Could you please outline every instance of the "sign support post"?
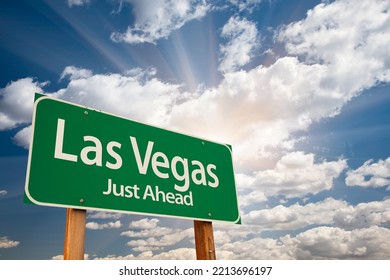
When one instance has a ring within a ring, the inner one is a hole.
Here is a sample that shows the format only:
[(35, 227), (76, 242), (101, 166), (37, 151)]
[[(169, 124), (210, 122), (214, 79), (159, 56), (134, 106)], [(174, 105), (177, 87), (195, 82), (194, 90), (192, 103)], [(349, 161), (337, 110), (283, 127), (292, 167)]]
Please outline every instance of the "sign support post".
[(85, 229), (86, 219), (86, 210), (67, 208), (66, 215), (65, 239), (64, 242), (64, 260), (83, 260), (84, 258)]
[(197, 260), (216, 260), (216, 256), (214, 239), (213, 232), (212, 222), (194, 220), (195, 245), (196, 250), (196, 254)]

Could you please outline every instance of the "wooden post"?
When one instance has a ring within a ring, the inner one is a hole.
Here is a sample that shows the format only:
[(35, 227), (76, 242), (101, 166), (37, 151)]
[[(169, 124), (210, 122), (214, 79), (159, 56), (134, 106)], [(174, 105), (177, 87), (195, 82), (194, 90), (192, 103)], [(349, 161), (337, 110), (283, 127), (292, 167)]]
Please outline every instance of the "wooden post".
[(66, 214), (65, 240), (64, 243), (64, 260), (84, 260), (84, 250), (85, 234), (86, 214), (86, 210), (68, 208)]
[(214, 241), (212, 222), (200, 221), (194, 220), (195, 245), (196, 251), (197, 260), (216, 260), (215, 246)]

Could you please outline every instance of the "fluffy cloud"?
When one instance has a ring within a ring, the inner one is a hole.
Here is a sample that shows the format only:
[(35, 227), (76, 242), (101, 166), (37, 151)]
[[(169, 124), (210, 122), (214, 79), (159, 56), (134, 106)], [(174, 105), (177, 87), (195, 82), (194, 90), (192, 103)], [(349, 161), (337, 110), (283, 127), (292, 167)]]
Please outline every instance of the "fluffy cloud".
[(263, 202), (267, 201), (267, 197), (265, 196), (264, 192), (255, 190), (251, 191), (251, 192), (239, 195), (238, 199), (239, 203), (239, 205), (241, 208), (245, 207), (249, 205), (253, 205), (255, 203), (259, 204)]
[[(151, 73), (145, 70), (142, 74), (129, 72), (125, 75), (117, 74), (96, 74), (91, 76), (79, 74), (88, 70), (83, 69), (77, 69), (77, 73), (70, 74), (70, 81), (67, 87), (53, 94), (54, 96), (76, 103), (81, 104), (98, 109), (154, 124), (163, 124), (167, 117), (172, 106), (184, 96), (179, 96), (180, 90), (180, 86), (165, 83), (153, 77), (147, 76)], [(69, 75), (67, 69), (63, 75)]]
[(245, 19), (241, 19), (237, 17), (231, 17), (227, 23), (223, 27), (221, 32), (221, 36), (229, 40), (225, 45), (220, 45), (220, 50), (222, 54), (222, 57), (219, 69), (222, 72), (232, 72), (249, 63), (253, 55), (254, 50), (259, 47), (259, 41), (257, 29), (255, 23), (249, 21)]
[(389, 2), (385, 0), (366, 1), (340, 0), (329, 4), (321, 4), (309, 11), (307, 16), (304, 20), (290, 24), (281, 31), (278, 35), (279, 40), (286, 43), (287, 50), (290, 54), (299, 56), (307, 62), (327, 65), (327, 72), (322, 82), (323, 86), (330, 90), (348, 95), (373, 85), (378, 82), (390, 82), (390, 25)]
[(67, 77), (71, 80), (75, 79), (88, 78), (92, 76), (92, 71), (87, 69), (84, 69), (73, 66), (66, 66), (61, 75), (60, 80), (62, 80)]
[(3, 236), (1, 237), (0, 235), (0, 248), (10, 248), (17, 247), (20, 243), (19, 241), (15, 241), (8, 239), (8, 237)]
[(390, 190), (390, 157), (385, 160), (379, 160), (376, 164), (371, 160), (366, 161), (362, 166), (354, 170), (349, 170), (346, 177), (345, 182), (347, 186), (357, 186), (369, 188), (378, 188), (388, 186), (387, 190)]
[(225, 244), (216, 248), (216, 253), (217, 257), (219, 256), (218, 252), (221, 250), (226, 252), (230, 252), (229, 259), (252, 259), (256, 260), (267, 259), (276, 259), (280, 260), (285, 259), (294, 259), (290, 252), (288, 247), (284, 246), (279, 240), (270, 238), (261, 238), (257, 237), (247, 240), (237, 241)]
[(194, 232), (192, 228), (190, 228), (185, 230), (177, 229), (172, 233), (162, 235), (157, 231), (152, 231), (156, 234), (145, 239), (137, 239), (127, 242), (127, 245), (133, 248), (134, 251), (149, 251), (160, 250), (165, 247), (174, 245), (183, 240), (189, 238), (194, 238)]
[(310, 225), (328, 225), (333, 224), (333, 219), (337, 210), (338, 212), (341, 208), (345, 209), (349, 206), (346, 202), (337, 200), (330, 198), (328, 198), (323, 201), (315, 203), (309, 203), (305, 205), (295, 204), (288, 207), (281, 205), (279, 205), (271, 209), (256, 210), (250, 212), (243, 217), (243, 222), (246, 223), (255, 224), (266, 230), (293, 230), (303, 228)]
[(281, 195), (287, 198), (298, 197), (302, 197), (308, 194), (316, 194), (322, 191), (331, 189), (333, 185), (333, 180), (339, 176), (342, 171), (346, 168), (347, 164), (345, 160), (341, 159), (337, 161), (324, 161), (320, 163), (315, 163), (314, 154), (306, 154), (302, 152), (293, 152), (283, 156), (276, 164), (275, 168), (257, 172), (254, 176), (254, 179), (251, 184), (251, 188), (264, 193), (267, 197), (272, 196)]
[(109, 229), (116, 228), (120, 228), (122, 225), (120, 221), (116, 221), (114, 222), (102, 223), (90, 222), (86, 223), (86, 227), (87, 229), (96, 230)]
[(149, 219), (150, 218), (146, 218), (137, 221), (133, 221), (130, 223), (129, 228), (144, 229), (152, 229), (156, 228), (156, 227), (159, 222), (159, 220), (155, 218)]
[(390, 229), (374, 226), (369, 228), (355, 229), (350, 231), (335, 227), (317, 227), (303, 232), (295, 236), (287, 235), (281, 237), (277, 239), (256, 237), (244, 240), (240, 240), (217, 246), (217, 257), (219, 250), (223, 252), (223, 256), (228, 256), (229, 259), (386, 259), (390, 258), (389, 250), (390, 246)]
[(381, 226), (388, 227), (390, 224), (390, 200), (389, 199), (382, 201), (375, 201), (367, 203), (361, 203), (355, 206), (342, 207), (335, 212), (333, 219), (336, 226), (347, 229), (360, 228), (375, 226)]
[(390, 259), (390, 230), (385, 228), (375, 227), (356, 229), (348, 231), (339, 228), (329, 227), (322, 227), (311, 229), (294, 237), (287, 236), (282, 238), (282, 242), (292, 249), (294, 253), (294, 258), (299, 259)]
[(159, 219), (153, 218), (151, 219), (147, 218), (130, 222), (129, 228), (136, 229), (127, 231), (121, 233), (121, 236), (125, 236), (131, 239), (126, 245), (131, 246), (134, 251), (143, 252), (161, 250), (166, 247), (174, 245), (183, 240), (194, 236), (193, 229), (191, 228), (184, 230), (180, 229), (176, 229), (158, 226)]
[(0, 88), (0, 131), (10, 129), (22, 124), (30, 123), (33, 109), (34, 93), (39, 93), (43, 92), (42, 88), (48, 83), (40, 83), (31, 78), (25, 78), (15, 81), (11, 82), (4, 88)]
[(154, 43), (159, 39), (168, 37), (172, 32), (179, 29), (187, 22), (195, 19), (199, 19), (203, 17), (209, 9), (209, 7), (205, 0), (182, 0), (178, 1), (168, 0), (150, 0), (140, 1), (128, 0), (133, 6), (135, 17), (136, 17), (134, 27), (128, 27), (126, 32), (116, 32), (111, 35), (112, 40), (116, 42), (124, 42), (132, 44), (145, 43), (145, 42)]
[(32, 126), (31, 125), (24, 128), (17, 132), (15, 136), (13, 138), (14, 143), (17, 145), (22, 147), (26, 149), (29, 149), (29, 147), (31, 139)]

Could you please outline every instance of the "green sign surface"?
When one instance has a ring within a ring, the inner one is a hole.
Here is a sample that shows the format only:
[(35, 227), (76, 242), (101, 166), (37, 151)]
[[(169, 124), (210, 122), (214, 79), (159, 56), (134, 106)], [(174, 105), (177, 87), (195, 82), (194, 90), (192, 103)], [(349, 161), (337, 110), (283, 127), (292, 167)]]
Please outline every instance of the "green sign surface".
[(31, 202), (40, 205), (73, 208), (115, 211), (153, 215), (172, 216), (184, 218), (238, 223), (240, 219), (238, 210), (231, 150), (230, 146), (213, 142), (144, 124), (89, 108), (47, 97), (41, 96), (35, 100), (33, 119), (33, 133), (30, 149), (25, 191), (26, 195)]

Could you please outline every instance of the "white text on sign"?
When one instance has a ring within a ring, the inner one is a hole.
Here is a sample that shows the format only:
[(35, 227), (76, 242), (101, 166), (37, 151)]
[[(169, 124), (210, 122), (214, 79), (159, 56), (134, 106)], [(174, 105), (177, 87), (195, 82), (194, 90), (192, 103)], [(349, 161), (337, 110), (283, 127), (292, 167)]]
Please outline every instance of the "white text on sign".
[[(166, 154), (160, 151), (153, 151), (155, 143), (152, 141), (148, 141), (146, 149), (142, 156), (138, 146), (137, 138), (133, 136), (129, 136), (133, 153), (139, 174), (147, 174), (149, 170), (149, 165), (151, 165), (153, 173), (158, 177), (162, 179), (167, 179), (173, 176), (178, 182), (174, 184), (174, 189), (181, 192), (186, 192), (189, 188), (191, 181), (197, 185), (202, 185), (217, 188), (219, 185), (219, 179), (216, 173), (218, 167), (214, 164), (207, 164), (205, 168), (203, 163), (195, 159), (190, 161), (186, 158), (178, 156), (169, 159)], [(54, 154), (54, 158), (74, 162), (78, 162), (79, 156), (84, 164), (89, 165), (103, 166), (103, 147), (102, 143), (97, 137), (89, 135), (83, 136), (84, 146), (80, 151), (80, 155), (68, 153), (64, 151), (65, 131), (66, 120), (58, 118), (57, 123), (56, 138)], [(111, 159), (104, 163), (105, 167), (111, 169), (120, 169), (124, 163), (120, 153), (122, 144), (115, 141), (111, 141), (106, 144), (105, 150)]]

